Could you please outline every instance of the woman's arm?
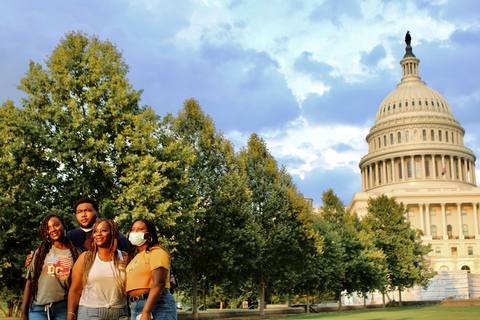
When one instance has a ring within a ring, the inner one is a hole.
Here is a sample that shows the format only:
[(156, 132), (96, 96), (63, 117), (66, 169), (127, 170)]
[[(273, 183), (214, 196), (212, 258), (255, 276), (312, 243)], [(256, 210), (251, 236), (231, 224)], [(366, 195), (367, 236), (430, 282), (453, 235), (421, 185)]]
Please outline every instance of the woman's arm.
[(83, 287), (82, 280), (83, 268), (85, 256), (86, 253), (82, 253), (77, 260), (74, 265), (72, 269), (71, 279), (71, 283), (68, 295), (68, 299), (67, 308), (68, 311), (67, 316), (67, 320), (75, 320), (77, 312), (78, 304), (82, 293)]
[(23, 320), (27, 320), (28, 318), (28, 310), (29, 308), (32, 295), (33, 283), (31, 280), (26, 280), (26, 283), (23, 296), (22, 313), (21, 319)]
[(149, 294), (141, 315), (141, 320), (151, 320), (151, 313), (155, 305), (160, 298), (163, 292), (166, 283), (168, 272), (166, 268), (161, 267), (151, 271), (152, 274), (153, 284), (149, 292)]

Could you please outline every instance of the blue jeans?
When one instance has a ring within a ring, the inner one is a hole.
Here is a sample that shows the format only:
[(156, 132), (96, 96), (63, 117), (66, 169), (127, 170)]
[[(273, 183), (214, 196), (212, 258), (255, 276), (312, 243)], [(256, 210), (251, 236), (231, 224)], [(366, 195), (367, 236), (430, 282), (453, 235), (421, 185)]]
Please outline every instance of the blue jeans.
[(61, 301), (46, 305), (37, 305), (33, 304), (29, 310), (29, 320), (48, 320), (46, 319), (55, 320), (62, 320), (66, 319), (67, 315), (67, 300), (63, 300)]
[[(152, 312), (153, 320), (177, 320), (177, 311), (176, 306), (175, 299), (171, 293), (169, 293), (167, 288), (157, 302)], [(142, 313), (144, 307), (147, 300), (139, 300), (141, 301), (131, 303), (131, 320), (136, 320), (136, 317)]]
[(126, 306), (122, 308), (92, 308), (80, 305), (78, 309), (78, 314), (76, 319), (79, 320), (97, 319), (110, 320), (117, 320), (115, 319), (124, 320), (128, 320), (128, 307)]

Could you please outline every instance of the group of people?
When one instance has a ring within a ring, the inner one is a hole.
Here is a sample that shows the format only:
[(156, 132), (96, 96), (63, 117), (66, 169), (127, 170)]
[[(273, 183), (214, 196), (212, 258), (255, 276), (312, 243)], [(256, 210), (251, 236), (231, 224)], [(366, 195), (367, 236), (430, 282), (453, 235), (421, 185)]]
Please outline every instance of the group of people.
[(79, 227), (68, 232), (64, 219), (60, 216), (49, 214), (43, 219), (40, 230), (43, 241), (27, 259), (26, 283), (23, 297), (22, 318), (32, 320), (43, 319), (54, 320), (119, 319), (124, 320), (177, 319), (177, 314), (175, 300), (170, 291), (170, 254), (159, 242), (155, 226), (151, 221), (144, 219), (137, 219), (131, 227), (128, 239), (121, 233), (113, 220), (98, 219), (98, 203), (90, 198), (82, 198), (75, 204), (74, 209)]

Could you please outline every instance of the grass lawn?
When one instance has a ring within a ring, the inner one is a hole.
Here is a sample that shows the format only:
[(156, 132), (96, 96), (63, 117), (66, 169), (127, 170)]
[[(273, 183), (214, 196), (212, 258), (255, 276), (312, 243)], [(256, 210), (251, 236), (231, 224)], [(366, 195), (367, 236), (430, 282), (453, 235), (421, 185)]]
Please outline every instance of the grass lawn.
[(288, 316), (282, 319), (289, 320), (337, 320), (341, 319), (350, 320), (410, 320), (408, 319), (421, 320), (469, 320), (480, 319), (480, 306), (438, 306), (434, 307), (408, 307), (383, 310), (376, 310), (360, 312), (335, 313), (304, 314), (292, 316)]

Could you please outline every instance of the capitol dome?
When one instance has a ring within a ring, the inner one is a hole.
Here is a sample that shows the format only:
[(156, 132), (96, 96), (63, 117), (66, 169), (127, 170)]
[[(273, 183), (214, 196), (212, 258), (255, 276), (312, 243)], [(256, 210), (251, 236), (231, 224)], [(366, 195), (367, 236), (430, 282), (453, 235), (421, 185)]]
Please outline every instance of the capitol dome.
[(369, 153), (363, 157), (359, 165), (362, 173), (362, 181), (363, 191), (377, 189), (386, 191), (396, 187), (400, 184), (430, 185), (435, 182), (450, 183), (457, 185), (475, 185), (474, 163), (476, 158), (472, 151), (464, 146), (463, 141), (465, 130), (455, 118), (447, 101), (440, 93), (428, 87), (425, 82), (421, 80), (419, 73), (419, 59), (412, 53), (412, 48), (408, 42), (406, 52), (400, 63), (403, 75), (401, 81), (393, 92), (388, 95), (379, 106), (376, 116), (376, 121), (366, 138), (369, 146)]

